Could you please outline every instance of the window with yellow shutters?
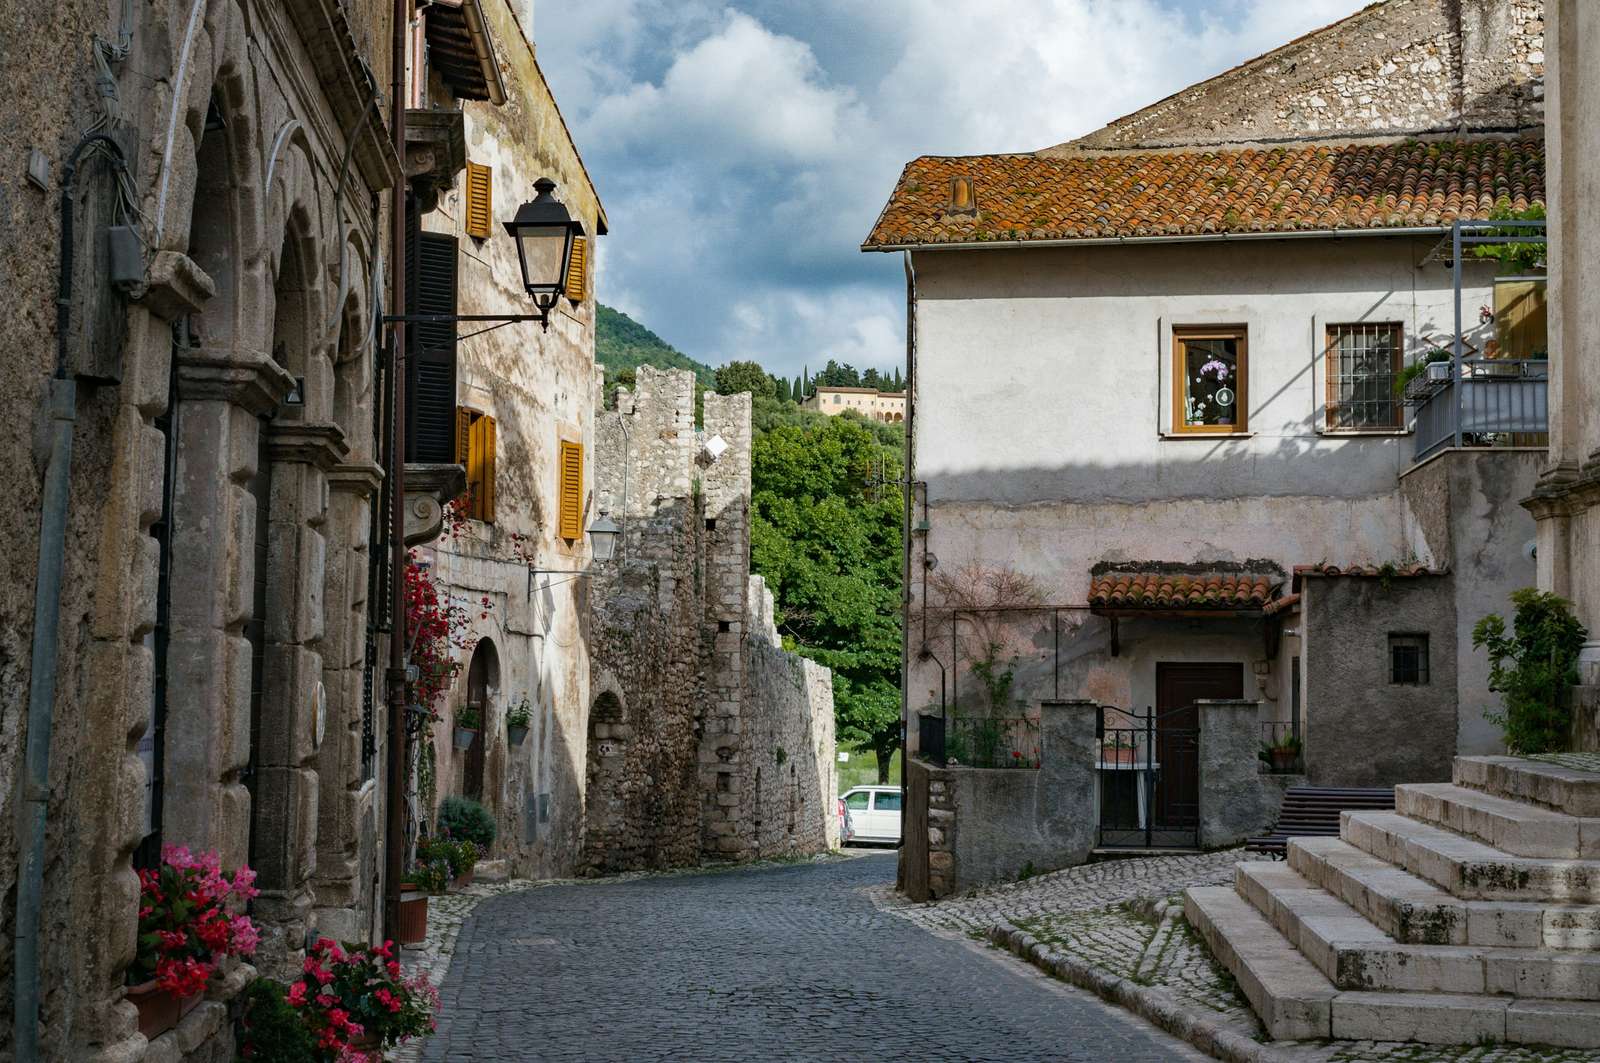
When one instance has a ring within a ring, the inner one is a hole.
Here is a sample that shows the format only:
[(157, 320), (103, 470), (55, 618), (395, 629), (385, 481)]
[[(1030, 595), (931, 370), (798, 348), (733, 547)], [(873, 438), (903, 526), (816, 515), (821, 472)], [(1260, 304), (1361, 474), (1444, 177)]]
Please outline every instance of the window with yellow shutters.
[(493, 209), (492, 204), (492, 170), (489, 166), (468, 162), (466, 166), (465, 189), (465, 230), (469, 236), (479, 239), (488, 239), (492, 234)]
[(586, 295), (587, 243), (585, 236), (576, 236), (573, 242), (565, 289), (567, 297), (574, 305), (582, 303)]
[(565, 440), (559, 442), (558, 469), (558, 536), (569, 541), (579, 539), (582, 534), (583, 470), (583, 447), (581, 443)]

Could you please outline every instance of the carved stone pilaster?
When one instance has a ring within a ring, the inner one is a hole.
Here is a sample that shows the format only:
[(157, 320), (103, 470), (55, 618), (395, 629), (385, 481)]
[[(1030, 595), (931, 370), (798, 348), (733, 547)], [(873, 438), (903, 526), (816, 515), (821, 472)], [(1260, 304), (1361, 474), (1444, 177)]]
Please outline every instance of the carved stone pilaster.
[(405, 169), (406, 177), (417, 199), (420, 212), (427, 213), (433, 210), (441, 193), (453, 187), (456, 175), (466, 167), (466, 154), (463, 111), (455, 110), (433, 109), (408, 109), (406, 121), (406, 148)]
[(443, 531), (444, 507), (467, 490), (465, 469), (459, 465), (407, 463), (405, 467), (405, 542), (408, 547), (432, 541)]
[(271, 415), (296, 384), (293, 376), (266, 354), (244, 348), (180, 348), (175, 355), (178, 362), (179, 396), (183, 401), (214, 400), (229, 402), (259, 416)]

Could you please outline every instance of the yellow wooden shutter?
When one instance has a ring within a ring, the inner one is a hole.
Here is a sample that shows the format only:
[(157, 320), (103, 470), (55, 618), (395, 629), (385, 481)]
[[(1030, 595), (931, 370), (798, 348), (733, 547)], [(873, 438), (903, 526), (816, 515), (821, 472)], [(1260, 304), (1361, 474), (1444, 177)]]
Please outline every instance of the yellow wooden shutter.
[(465, 229), (468, 235), (478, 239), (488, 239), (492, 233), (492, 169), (488, 166), (468, 162), (466, 166)]
[(568, 540), (576, 540), (582, 536), (583, 449), (581, 443), (563, 440), (559, 446), (559, 504), (558, 537)]
[(495, 502), (496, 424), (493, 417), (485, 415), (479, 418), (477, 425), (479, 432), (480, 471), (478, 519), (488, 522), (495, 521)]
[(581, 303), (586, 295), (587, 242), (585, 237), (579, 236), (574, 238), (565, 289), (567, 297), (574, 305)]
[(482, 447), (482, 416), (472, 418), (469, 433), (469, 442), (466, 465), (466, 473), (468, 497), (468, 515), (476, 519), (481, 519), (482, 477), (483, 452)]
[(454, 463), (465, 467), (468, 463), (470, 450), (470, 432), (472, 412), (466, 408), (457, 406), (455, 413), (455, 434)]

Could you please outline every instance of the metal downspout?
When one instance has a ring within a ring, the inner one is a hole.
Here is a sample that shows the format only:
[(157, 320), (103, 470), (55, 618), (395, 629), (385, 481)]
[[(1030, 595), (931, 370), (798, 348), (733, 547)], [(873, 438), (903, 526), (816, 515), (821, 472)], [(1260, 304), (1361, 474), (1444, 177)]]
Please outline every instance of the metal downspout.
[(92, 133), (80, 139), (63, 166), (60, 211), (60, 261), (56, 315), (57, 358), (49, 387), (50, 449), (42, 491), (40, 530), (31, 651), (24, 780), (19, 821), (19, 857), (14, 948), (14, 1046), (18, 1063), (35, 1063), (39, 1057), (39, 934), (43, 887), (50, 756), (59, 647), (58, 639), (73, 438), (76, 419), (76, 386), (67, 373), (67, 348), (72, 294), (73, 204), (79, 158), (91, 145), (107, 152), (118, 169), (126, 168), (120, 146), (106, 133)]
[[(393, 430), (387, 477), (390, 485), (391, 521), (391, 625), (386, 690), (388, 705), (385, 787), (384, 936), (398, 941), (400, 894), (406, 848), (405, 795), (408, 755), (405, 668), (405, 582), (407, 559), (404, 522), (406, 331), (404, 320), (392, 323), (392, 379), (391, 383)], [(392, 12), (391, 73), (392, 138), (402, 166), (391, 195), (391, 285), (395, 315), (405, 314), (406, 210), (406, 50), (411, 0), (394, 0)]]
[[(915, 274), (911, 254), (908, 250), (903, 259), (906, 279), (906, 353), (907, 365), (906, 388), (906, 414), (903, 443), (902, 594), (902, 654), (900, 747), (901, 757), (900, 787), (901, 791), (900, 857), (897, 861), (897, 888), (904, 890), (905, 882), (904, 856), (906, 841), (907, 805), (907, 777), (909, 714), (910, 615), (911, 523), (915, 475), (914, 462), (916, 316)], [(925, 585), (921, 609), (925, 617), (927, 608)]]

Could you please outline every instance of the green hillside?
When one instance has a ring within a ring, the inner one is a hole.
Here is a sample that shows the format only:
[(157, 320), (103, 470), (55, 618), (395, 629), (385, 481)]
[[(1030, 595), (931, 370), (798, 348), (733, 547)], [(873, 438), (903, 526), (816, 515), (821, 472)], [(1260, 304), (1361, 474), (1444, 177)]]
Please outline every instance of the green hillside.
[(712, 368), (678, 351), (650, 330), (619, 311), (601, 304), (597, 308), (596, 337), (596, 361), (604, 366), (609, 380), (614, 380), (622, 371), (635, 369), (643, 363), (658, 368), (686, 369), (694, 372), (701, 388), (715, 388), (715, 376)]

